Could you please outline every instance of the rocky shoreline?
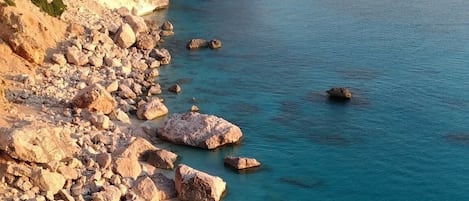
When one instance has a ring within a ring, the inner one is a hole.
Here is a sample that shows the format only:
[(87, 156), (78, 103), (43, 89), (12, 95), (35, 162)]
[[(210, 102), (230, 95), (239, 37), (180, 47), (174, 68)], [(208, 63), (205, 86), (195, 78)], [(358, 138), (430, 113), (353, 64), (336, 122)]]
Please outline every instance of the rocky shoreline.
[[(146, 21), (127, 8), (107, 9), (101, 7), (93, 0), (80, 2), (64, 1), (68, 7), (60, 21), (43, 15), (39, 18), (55, 22), (39, 24), (42, 30), (65, 29), (56, 36), (65, 36), (61, 41), (56, 38), (49, 44), (28, 46), (21, 44), (31, 42), (28, 23), (23, 23), (28, 16), (22, 14), (20, 8), (1, 7), (1, 16), (17, 16), (17, 20), (2, 24), (5, 28), (0, 35), (0, 43), (10, 54), (15, 53), (25, 59), (30, 73), (1, 73), (5, 81), (5, 118), (9, 123), (0, 130), (0, 200), (64, 200), (68, 201), (81, 200), (105, 201), (134, 200), (220, 200), (227, 185), (221, 178), (195, 170), (184, 164), (175, 165), (178, 157), (175, 153), (158, 147), (158, 137), (171, 142), (209, 149), (213, 149), (227, 144), (238, 143), (242, 137), (241, 128), (219, 117), (191, 112), (184, 114), (173, 114), (167, 119), (163, 128), (158, 128), (148, 120), (165, 116), (169, 113), (160, 94), (165, 88), (153, 79), (159, 75), (158, 68), (171, 63), (171, 53), (164, 47), (163, 38), (173, 35), (173, 25), (169, 22), (152, 22)], [(173, 170), (176, 166), (175, 178), (161, 173), (163, 169)], [(27, 0), (18, 0), (19, 5), (29, 5)], [(221, 47), (221, 41), (213, 41), (217, 48)], [(178, 88), (168, 87), (170, 91), (179, 92)]]

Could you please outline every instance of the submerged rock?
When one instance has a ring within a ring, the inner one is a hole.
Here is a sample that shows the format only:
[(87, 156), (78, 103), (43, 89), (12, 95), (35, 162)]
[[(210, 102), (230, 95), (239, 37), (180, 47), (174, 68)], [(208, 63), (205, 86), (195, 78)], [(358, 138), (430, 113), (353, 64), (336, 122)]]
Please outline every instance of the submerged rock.
[(342, 99), (347, 100), (352, 98), (352, 94), (350, 90), (347, 88), (342, 87), (338, 87), (336, 88), (332, 88), (329, 90), (327, 92), (330, 98), (338, 99)]
[(208, 149), (214, 149), (223, 145), (236, 143), (240, 141), (242, 136), (241, 128), (221, 118), (212, 115), (202, 114), (194, 112), (189, 112), (184, 114), (180, 114), (176, 113), (171, 115), (164, 123), (164, 126), (157, 131), (157, 136), (170, 142), (203, 148)]
[(224, 163), (236, 169), (240, 170), (249, 168), (258, 167), (262, 164), (253, 158), (239, 157), (238, 157), (229, 156), (224, 158)]
[(194, 169), (186, 165), (182, 164), (176, 169), (175, 178), (175, 182), (176, 188), (178, 195), (179, 200), (184, 201), (219, 201), (223, 195), (226, 189), (226, 183), (219, 177), (213, 176), (203, 172)]

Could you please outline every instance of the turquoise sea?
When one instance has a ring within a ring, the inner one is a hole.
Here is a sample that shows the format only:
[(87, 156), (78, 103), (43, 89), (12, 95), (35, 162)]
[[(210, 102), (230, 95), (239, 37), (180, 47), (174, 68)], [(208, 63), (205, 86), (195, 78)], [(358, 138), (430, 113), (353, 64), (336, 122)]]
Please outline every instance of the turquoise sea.
[[(215, 114), (240, 126), (244, 133), (243, 144), (210, 151), (174, 145), (168, 147), (182, 156), (180, 162), (223, 178), (228, 185), (225, 201), (310, 201), (416, 201), (469, 200), (469, 1), (460, 0), (251, 0), (171, 0), (170, 9), (153, 14), (154, 19), (169, 19), (175, 26), (175, 35), (162, 44), (172, 52), (173, 64), (161, 68), (159, 81), (164, 88), (177, 82), (182, 86), (182, 94), (164, 94), (171, 113), (187, 111), (193, 104), (199, 105), (203, 113)], [(240, 174), (224, 166), (223, 159), (227, 154), (258, 158), (264, 165), (256, 171)], [(217, 50), (206, 49), (194, 51), (185, 50), (187, 40), (198, 37), (207, 39), (220, 38), (224, 47)], [(334, 86), (349, 86), (356, 97), (352, 101), (344, 103), (330, 102), (324, 92)]]

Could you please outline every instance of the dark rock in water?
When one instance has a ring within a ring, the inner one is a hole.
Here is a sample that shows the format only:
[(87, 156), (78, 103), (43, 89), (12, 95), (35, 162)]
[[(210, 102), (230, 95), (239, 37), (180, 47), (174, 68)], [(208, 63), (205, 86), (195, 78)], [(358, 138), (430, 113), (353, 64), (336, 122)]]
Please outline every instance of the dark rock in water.
[(209, 46), (209, 45), (208, 41), (203, 39), (193, 39), (189, 41), (186, 46), (189, 50), (190, 49), (205, 48)]
[(175, 93), (180, 93), (182, 89), (181, 88), (178, 84), (177, 84), (170, 86), (168, 89), (168, 91)]
[(338, 99), (348, 100), (352, 98), (352, 94), (350, 90), (347, 88), (342, 87), (338, 87), (336, 88), (332, 88), (329, 90), (327, 92), (329, 96), (329, 98)]
[(340, 135), (336, 134), (331, 134), (329, 135), (311, 135), (310, 138), (313, 142), (326, 145), (337, 146), (346, 146), (350, 144), (350, 140)]
[(209, 47), (212, 49), (217, 49), (222, 47), (222, 42), (218, 39), (214, 39), (209, 42)]
[(258, 167), (262, 164), (260, 162), (253, 158), (239, 157), (228, 156), (224, 158), (224, 163), (238, 170), (246, 169), (251, 168)]
[(284, 177), (283, 177), (279, 179), (280, 182), (295, 186), (309, 189), (314, 188), (320, 186), (324, 184), (324, 182), (320, 180), (316, 180), (310, 181), (303, 178)]
[(445, 137), (448, 142), (461, 144), (468, 145), (469, 145), (469, 134), (460, 134), (454, 133), (456, 134), (449, 134), (445, 136)]

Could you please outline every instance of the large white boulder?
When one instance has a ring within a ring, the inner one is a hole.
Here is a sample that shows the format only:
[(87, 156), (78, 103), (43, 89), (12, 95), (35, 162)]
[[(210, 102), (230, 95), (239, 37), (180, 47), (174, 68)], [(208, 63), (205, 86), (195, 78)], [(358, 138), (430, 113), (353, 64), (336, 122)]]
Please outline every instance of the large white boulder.
[(240, 141), (242, 137), (241, 129), (237, 126), (221, 118), (212, 115), (202, 114), (195, 112), (187, 112), (189, 113), (180, 114), (176, 113), (171, 115), (164, 123), (163, 127), (161, 127), (157, 133), (157, 136), (165, 140), (175, 143), (188, 145), (208, 149), (214, 149), (223, 145), (236, 143)]

